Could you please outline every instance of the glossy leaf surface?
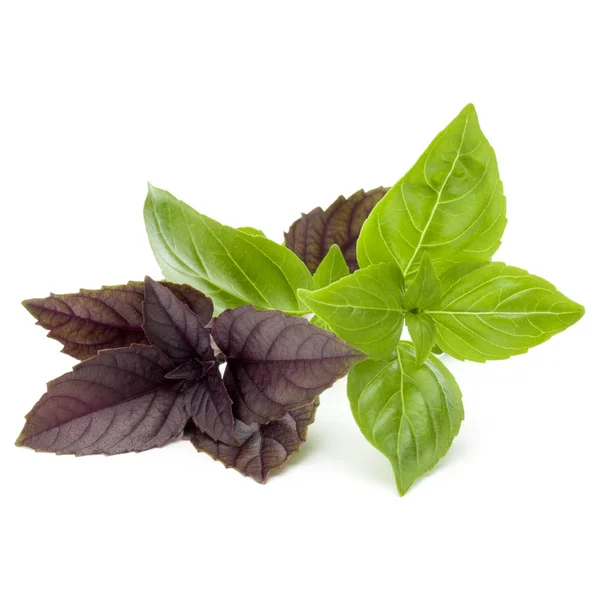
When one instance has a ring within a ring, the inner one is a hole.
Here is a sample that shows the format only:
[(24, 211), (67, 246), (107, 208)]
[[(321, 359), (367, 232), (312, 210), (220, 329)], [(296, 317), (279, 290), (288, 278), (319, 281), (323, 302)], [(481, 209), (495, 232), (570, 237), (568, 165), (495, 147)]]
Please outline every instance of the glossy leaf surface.
[(348, 393), (354, 418), (365, 437), (391, 461), (399, 493), (403, 496), (415, 480), (431, 469), (446, 454), (459, 430), (464, 416), (461, 393), (452, 375), (437, 358), (431, 357), (420, 367), (416, 366), (414, 346), (406, 342), (400, 342), (397, 357), (384, 361), (367, 360), (355, 366), (348, 377)]
[(306, 439), (308, 426), (314, 421), (318, 398), (312, 403), (287, 413), (280, 419), (262, 425), (254, 424), (249, 426), (240, 421), (236, 421), (236, 429), (239, 445), (235, 446), (216, 441), (209, 436), (195, 432), (190, 439), (198, 451), (206, 452), (229, 468), (233, 468), (261, 483), (265, 483), (269, 475), (276, 469), (281, 467)]
[[(25, 300), (22, 305), (37, 319), (37, 323), (49, 331), (48, 337), (55, 339), (64, 344), (63, 352), (81, 361), (94, 356), (100, 350), (109, 348), (126, 347), (133, 343), (148, 343), (142, 327), (142, 304), (144, 296), (144, 283), (131, 281), (126, 285), (106, 286), (98, 290), (81, 290), (77, 293), (67, 294), (53, 294), (46, 298)], [(212, 301), (201, 292), (189, 286), (163, 282), (163, 284), (193, 311), (205, 326), (211, 318), (213, 311)]]
[(312, 288), (312, 277), (305, 265), (292, 251), (264, 237), (243, 232), (221, 224), (197, 212), (186, 204), (165, 191), (150, 186), (144, 209), (144, 214), (149, 240), (156, 258), (166, 278), (179, 283), (187, 283), (203, 291), (211, 297), (218, 312), (224, 309), (250, 304), (262, 309), (278, 309), (290, 313), (302, 314), (306, 312), (299, 302), (296, 293), (297, 288)]
[(443, 351), (456, 358), (482, 362), (488, 360), (503, 359), (526, 352), (530, 348), (543, 342), (578, 321), (584, 315), (584, 308), (559, 292), (552, 284), (521, 269), (500, 263), (490, 263), (485, 265), (471, 264), (460, 265), (444, 274), (441, 280), (442, 296), (439, 309), (428, 311), (437, 325), (437, 343)]
[(381, 262), (395, 261), (408, 281), (415, 275), (424, 251), (429, 253), (437, 270), (441, 272), (455, 263), (465, 260), (488, 261), (499, 246), (506, 222), (506, 204), (494, 151), (480, 129), (476, 112), (472, 105), (467, 105), (461, 112), (433, 141), (416, 163), (373, 210), (363, 227), (357, 245), (358, 263), (363, 267)]
[(347, 199), (341, 196), (325, 210), (319, 207), (312, 210), (293, 223), (288, 232), (284, 233), (286, 246), (294, 251), (305, 263), (313, 274), (332, 246), (336, 244), (340, 247), (351, 272), (355, 271), (358, 267), (356, 256), (356, 243), (363, 224), (375, 205), (382, 199), (389, 188), (380, 187), (366, 192), (360, 190)]
[(214, 340), (228, 360), (224, 378), (228, 391), (234, 401), (235, 416), (247, 424), (258, 423), (263, 424), (275, 419), (280, 419), (289, 411), (311, 403), (322, 392), (347, 373), (352, 366), (364, 358), (362, 354), (340, 340), (333, 334), (308, 323), (305, 319), (285, 315), (278, 311), (258, 311), (249, 305), (232, 310), (227, 310), (214, 320), (212, 331)]
[(402, 331), (404, 309), (402, 305), (402, 294), (403, 282), (401, 273), (395, 265), (390, 263), (384, 263), (361, 269), (323, 289), (312, 291), (300, 290), (301, 300), (340, 337), (360, 350), (376, 358), (384, 358), (394, 351)]

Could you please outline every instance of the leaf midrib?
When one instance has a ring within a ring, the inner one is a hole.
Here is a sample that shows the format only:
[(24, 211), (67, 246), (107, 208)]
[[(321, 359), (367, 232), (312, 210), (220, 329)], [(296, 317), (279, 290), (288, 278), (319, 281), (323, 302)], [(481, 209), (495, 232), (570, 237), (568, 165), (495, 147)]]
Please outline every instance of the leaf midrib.
[[(84, 322), (95, 326), (133, 332), (143, 332), (142, 326), (125, 325), (106, 323), (93, 319), (75, 314), (49, 308), (42, 305), (32, 303), (31, 305), (35, 307), (51, 313), (53, 315), (66, 317)], [(49, 329), (40, 322), (39, 325), (47, 329)], [(108, 307), (113, 311), (112, 307)], [(118, 313), (120, 317), (123, 316)]]
[(464, 139), (469, 119), (469, 113), (467, 113), (465, 117), (465, 122), (456, 156), (450, 169), (438, 193), (436, 201), (429, 218), (422, 232), (419, 240), (410, 259), (407, 264), (403, 272), (408, 273), (412, 264), (416, 256), (423, 245), (423, 241), (433, 220), (441, 200), (442, 195), (461, 155), (461, 150), (464, 143)]

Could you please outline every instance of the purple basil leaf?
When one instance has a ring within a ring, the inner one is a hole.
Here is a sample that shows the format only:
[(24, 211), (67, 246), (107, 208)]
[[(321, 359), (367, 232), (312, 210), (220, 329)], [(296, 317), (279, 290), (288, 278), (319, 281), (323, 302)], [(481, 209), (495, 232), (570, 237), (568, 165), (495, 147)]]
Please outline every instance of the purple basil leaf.
[[(52, 295), (46, 298), (25, 300), (22, 305), (37, 319), (37, 323), (49, 331), (48, 337), (55, 339), (63, 343), (63, 352), (77, 359), (82, 360), (92, 357), (101, 349), (124, 347), (134, 343), (148, 343), (142, 327), (142, 303), (144, 296), (144, 284), (140, 282), (130, 282), (124, 285), (103, 287), (99, 290), (80, 290), (80, 293)], [(212, 301), (201, 292), (189, 286), (170, 283), (163, 283), (196, 314), (205, 326), (212, 317), (213, 309)]]
[(17, 441), (17, 445), (24, 445), (40, 451), (80, 455), (101, 453), (108, 454), (145, 450), (163, 445), (179, 436), (190, 417), (190, 409), (180, 392), (181, 382), (165, 379), (164, 375), (173, 368), (172, 361), (161, 351), (151, 346), (133, 345), (127, 348), (104, 350), (96, 356), (76, 365), (72, 371), (50, 382), (47, 391), (26, 417), (27, 421)]
[(318, 207), (309, 212), (293, 223), (288, 232), (284, 233), (286, 246), (305, 262), (311, 273), (315, 272), (318, 266), (334, 243), (339, 246), (351, 272), (358, 269), (356, 254), (356, 244), (362, 225), (378, 201), (383, 198), (389, 188), (380, 187), (366, 192), (360, 190), (347, 199), (342, 195), (330, 206), (325, 210)]
[(204, 433), (215, 439), (232, 446), (238, 446), (232, 409), (232, 401), (223, 382), (222, 378), (217, 366), (215, 365), (198, 381), (189, 381), (182, 390), (182, 394), (186, 403), (190, 408), (193, 423)]
[(264, 483), (271, 472), (284, 464), (293, 452), (297, 451), (306, 438), (308, 426), (314, 421), (315, 414), (319, 401), (317, 397), (312, 403), (285, 414), (282, 419), (263, 425), (246, 425), (240, 421), (236, 421), (236, 431), (240, 445), (234, 446), (216, 441), (209, 436), (198, 431), (192, 433), (191, 440), (198, 451), (204, 451), (221, 462), (228, 468), (234, 468), (243, 474), (251, 477), (260, 483)]
[(364, 355), (342, 341), (334, 334), (308, 323), (305, 319), (286, 315), (279, 311), (258, 311), (249, 305), (222, 312), (213, 322), (212, 333), (215, 341), (227, 358), (227, 367), (225, 373), (225, 384), (234, 402), (234, 415), (247, 424), (258, 423), (263, 424), (276, 419), (280, 419), (289, 411), (311, 403), (320, 393), (346, 374), (353, 365), (363, 359)]
[(165, 353), (178, 367), (165, 375), (166, 379), (186, 381), (181, 390), (182, 400), (190, 409), (190, 415), (199, 429), (217, 440), (236, 445), (232, 401), (224, 385), (211, 344), (210, 335), (196, 315), (167, 288), (146, 277), (145, 282), (145, 297), (143, 305), (144, 319), (144, 330), (151, 343)]
[(175, 364), (180, 364), (195, 358), (205, 361), (214, 361), (215, 357), (211, 346), (210, 335), (196, 314), (194, 313), (167, 288), (147, 277), (144, 284), (145, 294), (143, 305), (143, 327), (149, 341), (172, 359)]

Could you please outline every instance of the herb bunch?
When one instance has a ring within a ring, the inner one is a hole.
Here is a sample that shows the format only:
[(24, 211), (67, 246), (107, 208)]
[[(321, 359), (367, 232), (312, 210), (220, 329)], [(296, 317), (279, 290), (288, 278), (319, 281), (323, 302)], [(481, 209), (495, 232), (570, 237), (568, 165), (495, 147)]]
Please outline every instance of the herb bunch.
[[(474, 107), (469, 104), (432, 142), (408, 173), (393, 186), (339, 197), (327, 210), (317, 207), (297, 220), (285, 234), (285, 246), (268, 239), (259, 229), (229, 227), (201, 214), (167, 192), (150, 185), (143, 212), (151, 246), (167, 282), (134, 283), (28, 301), (24, 304), (70, 355), (85, 360), (68, 373), (48, 384), (48, 391), (31, 411), (18, 443), (49, 452), (80, 454), (137, 451), (158, 447), (187, 433), (197, 448), (261, 482), (299, 448), (314, 417), (319, 394), (349, 372), (347, 390), (353, 415), (364, 436), (391, 461), (400, 495), (447, 453), (464, 417), (461, 391), (447, 367), (431, 353), (480, 362), (504, 359), (527, 351), (578, 321), (585, 310), (546, 281), (522, 269), (491, 260), (499, 246), (506, 224), (506, 201), (494, 151), (481, 130)], [(401, 340), (405, 323), (411, 341)], [(227, 362), (223, 378), (218, 365)], [(312, 313), (311, 323), (300, 316)]]
[[(78, 358), (90, 355), (90, 346), (100, 350), (48, 385), (48, 390), (32, 409), (16, 444), (59, 454), (112, 454), (156, 448), (181, 437), (184, 431), (198, 449), (262, 483), (273, 470), (281, 466), (306, 438), (307, 426), (313, 422), (319, 395), (364, 356), (329, 332), (309, 324), (306, 320), (276, 311), (259, 311), (249, 305), (225, 311), (212, 320), (213, 302), (202, 293), (186, 285), (160, 284), (147, 277), (144, 282), (28, 301), (24, 305), (39, 319), (38, 323), (51, 330), (49, 335), (64, 342), (64, 351)], [(133, 339), (134, 343), (126, 347), (118, 347)], [(223, 377), (218, 367), (226, 363)]]

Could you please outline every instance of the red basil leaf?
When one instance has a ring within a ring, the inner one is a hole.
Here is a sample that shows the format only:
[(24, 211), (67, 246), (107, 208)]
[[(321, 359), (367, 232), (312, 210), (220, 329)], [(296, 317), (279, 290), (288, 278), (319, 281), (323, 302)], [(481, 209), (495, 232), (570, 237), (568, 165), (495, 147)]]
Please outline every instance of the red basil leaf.
[(166, 379), (186, 381), (181, 390), (181, 401), (188, 407), (193, 420), (199, 429), (217, 440), (236, 445), (232, 401), (224, 385), (211, 344), (210, 335), (196, 315), (167, 288), (146, 277), (145, 282), (145, 297), (143, 305), (144, 321), (144, 330), (151, 343), (165, 353), (178, 367), (165, 375)]
[(310, 324), (305, 319), (286, 315), (279, 311), (258, 311), (250, 305), (224, 311), (213, 321), (212, 332), (215, 342), (228, 359), (225, 374), (225, 384), (234, 402), (234, 415), (246, 424), (259, 423), (263, 424), (276, 419), (281, 419), (289, 411), (311, 403), (320, 393), (346, 374), (354, 364), (365, 358), (363, 354), (343, 342), (332, 333)]
[(111, 454), (133, 451), (141, 451), (161, 446), (179, 436), (190, 416), (189, 410), (179, 392), (182, 383), (165, 379), (164, 375), (173, 367), (172, 361), (161, 351), (151, 346), (133, 345), (127, 348), (104, 350), (94, 357), (76, 365), (72, 371), (50, 382), (47, 391), (27, 416), (27, 422), (17, 441), (17, 445), (25, 445), (40, 451), (80, 455), (100, 453)]
[(143, 328), (149, 341), (172, 359), (176, 365), (197, 358), (202, 361), (214, 361), (215, 357), (211, 347), (210, 336), (198, 316), (194, 313), (167, 288), (154, 281), (150, 277), (146, 277), (144, 285), (145, 295), (143, 305)]
[(234, 420), (232, 410), (232, 401), (224, 384), (217, 366), (215, 365), (198, 381), (188, 383), (181, 392), (185, 402), (190, 408), (190, 412), (194, 424), (198, 427), (200, 431), (208, 435), (212, 438), (233, 446), (237, 446), (239, 442), (236, 436)]
[[(124, 347), (134, 343), (148, 343), (142, 327), (142, 303), (144, 296), (144, 288), (142, 282), (130, 282), (124, 285), (103, 287), (99, 290), (82, 290), (78, 293), (53, 295), (46, 298), (25, 300), (22, 305), (37, 319), (37, 323), (49, 331), (48, 337), (55, 339), (63, 343), (63, 352), (77, 359), (82, 360), (95, 356), (100, 349)], [(212, 317), (213, 309), (212, 301), (201, 292), (189, 286), (169, 283), (163, 283), (196, 314), (205, 326)]]
[(319, 206), (293, 223), (288, 232), (284, 234), (286, 246), (290, 249), (306, 264), (310, 271), (314, 273), (332, 245), (336, 244), (340, 247), (351, 273), (358, 269), (356, 254), (356, 244), (362, 225), (378, 201), (383, 198), (389, 188), (380, 187), (366, 192), (360, 190), (347, 199), (342, 195), (324, 211)]
[(285, 414), (283, 418), (264, 425), (246, 425), (240, 421), (236, 421), (236, 431), (240, 444), (233, 446), (216, 441), (209, 436), (197, 431), (192, 434), (191, 440), (198, 451), (204, 451), (221, 462), (228, 468), (234, 468), (243, 474), (251, 477), (260, 483), (264, 483), (271, 472), (284, 464), (293, 452), (297, 451), (306, 438), (308, 426), (314, 421), (315, 414), (319, 401), (317, 397), (312, 403)]

